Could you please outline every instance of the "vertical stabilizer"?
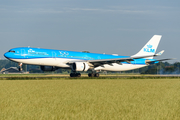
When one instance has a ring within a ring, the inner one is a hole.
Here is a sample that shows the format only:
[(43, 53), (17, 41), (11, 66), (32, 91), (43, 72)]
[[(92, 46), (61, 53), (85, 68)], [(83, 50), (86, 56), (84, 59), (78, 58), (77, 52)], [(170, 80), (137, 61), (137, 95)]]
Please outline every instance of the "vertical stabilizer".
[[(142, 49), (136, 54), (130, 57), (146, 56), (156, 55), (155, 54), (155, 53), (157, 49), (159, 43), (162, 36), (160, 35), (154, 35)], [(148, 57), (148, 59), (153, 59), (153, 57)]]

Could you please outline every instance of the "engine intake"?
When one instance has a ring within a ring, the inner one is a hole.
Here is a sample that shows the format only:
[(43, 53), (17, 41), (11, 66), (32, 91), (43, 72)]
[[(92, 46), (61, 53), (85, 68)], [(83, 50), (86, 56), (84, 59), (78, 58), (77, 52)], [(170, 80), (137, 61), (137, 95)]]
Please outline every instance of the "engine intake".
[(75, 71), (86, 71), (90, 68), (88, 64), (84, 62), (76, 62), (72, 64), (72, 70)]

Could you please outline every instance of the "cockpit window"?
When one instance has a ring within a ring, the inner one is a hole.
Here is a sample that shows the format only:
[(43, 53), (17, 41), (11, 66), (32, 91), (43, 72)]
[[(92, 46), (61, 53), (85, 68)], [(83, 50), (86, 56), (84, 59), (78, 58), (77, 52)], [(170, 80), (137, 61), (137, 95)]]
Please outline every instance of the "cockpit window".
[(14, 53), (16, 52), (13, 50), (8, 51)]

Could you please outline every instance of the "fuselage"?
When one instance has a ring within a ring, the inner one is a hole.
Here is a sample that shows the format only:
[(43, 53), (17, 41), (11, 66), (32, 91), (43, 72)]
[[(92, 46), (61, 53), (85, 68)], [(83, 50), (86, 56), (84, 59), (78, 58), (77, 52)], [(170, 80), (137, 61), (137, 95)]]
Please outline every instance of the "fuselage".
[[(108, 59), (121, 58), (126, 58), (131, 56), (123, 56), (106, 54), (88, 53), (71, 51), (61, 50), (46, 49), (38, 48), (24, 47), (20, 47), (18, 48), (14, 48), (5, 53), (4, 56), (10, 60), (20, 63), (35, 65), (48, 66), (54, 66), (64, 68), (70, 68), (72, 67), (68, 64), (67, 63), (71, 61), (79, 61), (98, 60)], [(117, 71), (123, 71), (135, 69), (147, 66), (146, 61), (147, 59), (142, 58), (140, 59), (133, 59), (135, 60), (130, 62), (132, 63), (124, 62), (123, 62), (120, 64), (114, 63), (110, 65), (108, 64), (104, 64), (103, 66), (99, 66), (93, 69), (98, 70)], [(154, 61), (154, 59), (151, 59), (151, 61)]]

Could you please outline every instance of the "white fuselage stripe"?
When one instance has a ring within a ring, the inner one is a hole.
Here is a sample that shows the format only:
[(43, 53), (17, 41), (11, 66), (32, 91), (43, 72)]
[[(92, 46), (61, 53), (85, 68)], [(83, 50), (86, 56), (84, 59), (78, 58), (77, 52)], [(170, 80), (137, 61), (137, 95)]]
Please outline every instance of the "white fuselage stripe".
[[(20, 62), (26, 64), (47, 66), (53, 66), (65, 68), (70, 68), (71, 66), (65, 63), (67, 63), (71, 61), (75, 61), (78, 59), (74, 59), (58, 58), (37, 58), (35, 59), (9, 59), (16, 62)], [(105, 64), (105, 65), (98, 67), (94, 68), (94, 70), (100, 70), (115, 71), (124, 71), (136, 69), (147, 66), (148, 65), (140, 65), (136, 64), (138, 65), (132, 64), (124, 64), (120, 65), (120, 64), (113, 63), (112, 65)]]

